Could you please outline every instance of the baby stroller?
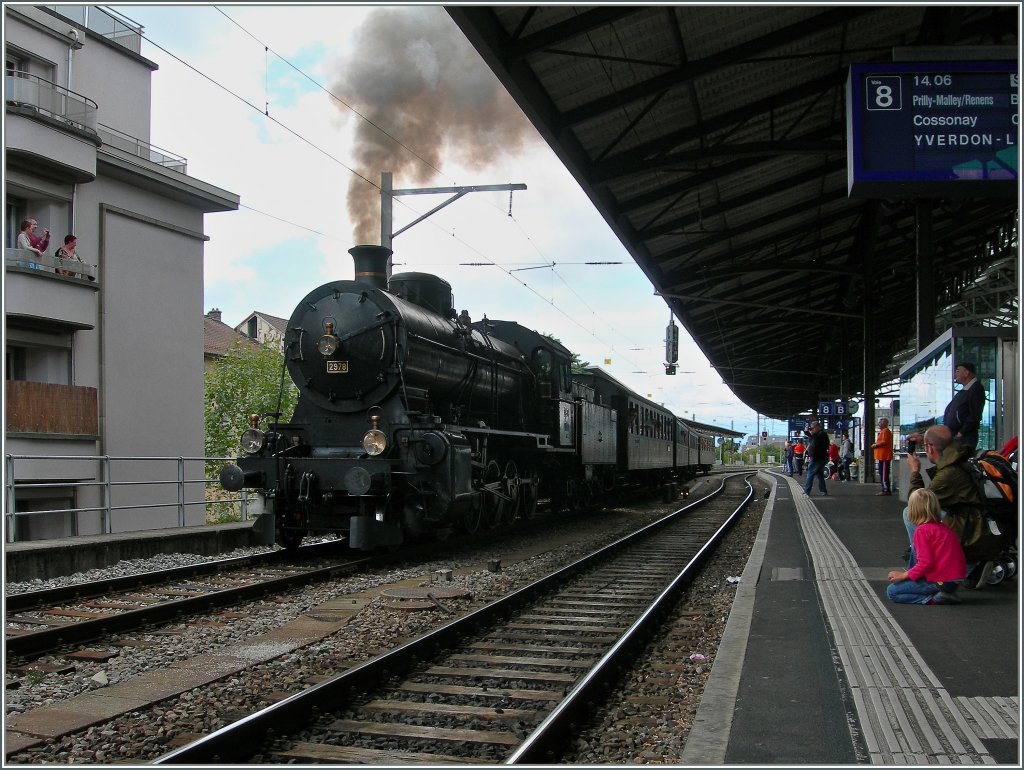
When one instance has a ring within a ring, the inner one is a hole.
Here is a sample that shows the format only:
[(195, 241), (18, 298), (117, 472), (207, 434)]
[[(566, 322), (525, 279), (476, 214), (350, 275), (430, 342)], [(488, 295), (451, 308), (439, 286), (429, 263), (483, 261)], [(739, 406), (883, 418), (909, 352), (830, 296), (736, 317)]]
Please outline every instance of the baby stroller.
[(836, 463), (835, 463), (830, 460), (825, 466), (824, 473), (826, 478), (833, 481), (837, 479), (838, 468)]
[(1015, 577), (1017, 573), (1018, 557), (1017, 550), (1015, 545), (1011, 545), (1001, 553), (992, 563), (992, 567), (984, 571), (988, 572), (986, 580), (987, 585), (997, 585), (1001, 583), (1005, 580), (1009, 580)]

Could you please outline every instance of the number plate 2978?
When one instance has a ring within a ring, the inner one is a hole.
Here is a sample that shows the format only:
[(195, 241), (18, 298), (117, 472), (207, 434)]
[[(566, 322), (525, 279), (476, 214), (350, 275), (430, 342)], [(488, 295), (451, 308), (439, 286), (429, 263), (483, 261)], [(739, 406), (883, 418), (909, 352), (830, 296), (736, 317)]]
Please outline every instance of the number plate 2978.
[(330, 360), (326, 362), (327, 368), (327, 373), (332, 374), (347, 374), (349, 371), (349, 361), (336, 361)]

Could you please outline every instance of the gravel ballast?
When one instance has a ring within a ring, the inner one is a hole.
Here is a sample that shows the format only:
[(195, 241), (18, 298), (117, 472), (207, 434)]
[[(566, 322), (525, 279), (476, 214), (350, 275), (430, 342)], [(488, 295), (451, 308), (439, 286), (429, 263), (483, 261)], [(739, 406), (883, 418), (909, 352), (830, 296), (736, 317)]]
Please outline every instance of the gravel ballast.
[[(465, 588), (470, 598), (445, 600), (445, 607), (460, 615), (542, 576), (647, 521), (664, 516), (670, 505), (622, 509), (564, 523), (550, 532), (512, 537), (498, 549), (471, 551), (401, 568), (354, 576), (291, 594), (287, 600), (260, 601), (230, 609), (230, 618), (215, 612), (208, 627), (191, 623), (179, 633), (132, 634), (152, 646), (115, 648), (118, 654), (106, 662), (76, 661), (73, 673), (46, 673), (5, 694), (5, 714), (16, 714), (59, 701), (212, 651), (244, 647), (245, 640), (314, 610), (319, 604), (382, 586), (421, 578), (429, 583), (435, 573), (453, 570), (451, 586)], [(380, 595), (367, 603), (342, 630), (322, 640), (181, 695), (7, 757), (10, 763), (80, 764), (147, 761), (382, 652), (451, 619), (441, 608), (419, 611), (396, 609), (394, 601)], [(596, 724), (575, 739), (576, 756), (563, 761), (599, 764), (678, 761), (731, 606), (735, 588), (726, 578), (741, 574), (763, 511), (763, 501), (740, 522), (692, 588), (680, 609), (682, 622), (641, 658), (626, 699), (600, 711)], [(189, 557), (159, 557), (158, 562), (132, 563), (54, 581), (32, 581), (27, 591), (96, 577), (185, 564)], [(486, 569), (466, 571), (467, 564), (484, 564), (520, 549), (526, 551), (537, 538), (565, 539), (566, 532), (573, 533), (572, 541), (492, 572)], [(48, 656), (55, 665), (67, 659)], [(7, 585), (11, 594), (20, 587)]]

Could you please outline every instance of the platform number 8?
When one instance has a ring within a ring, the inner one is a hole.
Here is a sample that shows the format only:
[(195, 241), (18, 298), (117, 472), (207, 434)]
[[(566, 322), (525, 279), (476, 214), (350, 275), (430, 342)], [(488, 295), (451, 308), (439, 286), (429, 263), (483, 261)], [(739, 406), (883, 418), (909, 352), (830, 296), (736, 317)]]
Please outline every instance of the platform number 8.
[(867, 90), (867, 110), (898, 110), (902, 109), (901, 88), (901, 79), (897, 77), (870, 76), (866, 78)]

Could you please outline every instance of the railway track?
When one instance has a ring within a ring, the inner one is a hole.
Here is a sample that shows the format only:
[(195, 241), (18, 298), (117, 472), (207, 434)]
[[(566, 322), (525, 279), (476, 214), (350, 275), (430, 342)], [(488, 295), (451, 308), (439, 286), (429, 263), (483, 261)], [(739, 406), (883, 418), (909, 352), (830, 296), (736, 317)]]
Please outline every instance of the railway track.
[(339, 558), (338, 543), (323, 543), (303, 547), (296, 553), (277, 551), (231, 559), (225, 559), (113, 579), (15, 595), (5, 597), (5, 646), (7, 659), (30, 659), (56, 648), (89, 642), (114, 633), (122, 633), (178, 620), (187, 615), (202, 613), (351, 573), (369, 562), (367, 558)]
[(663, 613), (672, 605), (754, 494), (748, 484), (733, 476), (715, 492), (664, 519), (506, 597), (153, 761), (157, 764), (217, 764), (242, 762), (371, 764), (432, 763), (551, 763), (557, 761), (572, 727), (581, 724), (612, 688), (621, 670), (656, 628)]
[[(5, 596), (5, 647), (7, 662), (17, 666), (56, 649), (96, 641), (106, 636), (151, 628), (199, 614), (329, 580), (374, 565), (409, 559), (431, 558), (437, 550), (435, 541), (412, 543), (395, 552), (358, 558), (345, 548), (342, 540), (307, 544), (295, 551), (275, 551), (228, 559), (220, 559), (179, 567)], [(445, 544), (449, 549), (467, 545), (480, 545), (506, 537), (509, 525), (482, 533), (451, 536)], [(540, 525), (549, 520), (547, 506), (542, 504), (543, 513), (534, 522)], [(308, 566), (319, 560), (322, 566)]]

